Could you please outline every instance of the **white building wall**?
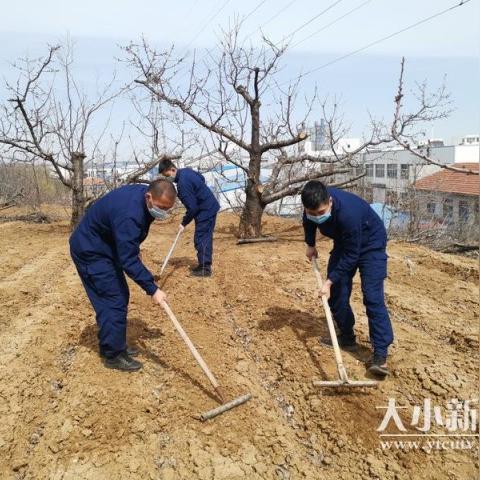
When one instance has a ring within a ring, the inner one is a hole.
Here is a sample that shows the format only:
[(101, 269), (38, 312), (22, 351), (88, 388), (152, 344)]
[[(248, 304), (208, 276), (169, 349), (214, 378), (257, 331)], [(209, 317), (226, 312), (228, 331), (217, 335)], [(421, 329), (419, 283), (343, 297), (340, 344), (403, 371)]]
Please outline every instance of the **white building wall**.
[[(361, 139), (357, 138), (340, 138), (335, 147), (338, 154), (347, 153), (353, 151), (361, 146)], [(315, 156), (333, 156), (333, 151), (329, 147), (328, 142), (323, 150), (313, 150), (313, 142), (307, 139), (303, 142), (301, 147), (303, 152)]]
[[(407, 150), (386, 150), (382, 151), (365, 153), (359, 158), (356, 173), (366, 170), (368, 174), (360, 181), (364, 187), (372, 187), (373, 202), (385, 203), (387, 190), (394, 191), (400, 194), (405, 193), (411, 185), (421, 178), (440, 171), (441, 167), (426, 162)], [(479, 145), (453, 145), (429, 148), (428, 155), (441, 165), (450, 165), (454, 163), (463, 163), (478, 162), (480, 153)], [(390, 168), (396, 169), (396, 176), (389, 176), (389, 166), (395, 166)], [(408, 177), (402, 177), (402, 164), (404, 169), (408, 168)]]
[(455, 163), (478, 163), (480, 160), (480, 145), (459, 145), (455, 146)]

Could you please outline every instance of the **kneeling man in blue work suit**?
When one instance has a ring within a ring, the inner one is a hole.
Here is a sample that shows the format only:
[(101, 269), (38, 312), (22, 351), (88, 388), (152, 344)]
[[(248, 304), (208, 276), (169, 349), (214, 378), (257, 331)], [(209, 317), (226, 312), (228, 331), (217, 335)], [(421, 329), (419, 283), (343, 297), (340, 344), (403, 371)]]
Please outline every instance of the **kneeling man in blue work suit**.
[(339, 344), (342, 349), (353, 351), (357, 348), (356, 338), (354, 332), (355, 319), (349, 302), (352, 289), (352, 280), (358, 268), (360, 274), (363, 299), (368, 319), (370, 338), (373, 348), (373, 356), (367, 365), (370, 372), (377, 375), (384, 376), (390, 374), (386, 363), (389, 345), (393, 342), (393, 332), (384, 297), (384, 280), (387, 275), (387, 234), (383, 222), (366, 201), (349, 192), (326, 186), (321, 181), (310, 181), (304, 186), (301, 196), (304, 208), (303, 223), (307, 247), (306, 254), (309, 260), (318, 255), (315, 245), (317, 230), (334, 241), (328, 264), (327, 278), (322, 287), (321, 294), (326, 295), (335, 321), (339, 330)]
[(70, 247), (71, 255), (90, 301), (96, 313), (100, 354), (106, 367), (127, 371), (139, 370), (143, 365), (133, 358), (138, 352), (135, 348), (126, 346), (127, 312), (129, 300), (129, 291), (124, 272), (142, 288), (151, 297), (153, 302), (160, 305), (166, 300), (166, 294), (156, 286), (152, 273), (143, 265), (140, 253), (140, 245), (147, 237), (151, 223), (156, 219), (163, 220), (168, 216), (167, 211), (173, 206), (176, 199), (176, 191), (171, 182), (164, 180), (156, 180), (149, 185), (143, 184), (132, 184), (115, 189), (98, 200), (88, 209), (83, 218), (70, 237)]
[(194, 219), (195, 223), (194, 243), (197, 254), (198, 265), (192, 269), (192, 275), (200, 277), (208, 277), (212, 275), (213, 235), (217, 214), (220, 208), (219, 204), (212, 192), (206, 184), (203, 176), (199, 173), (190, 168), (183, 168), (177, 169), (171, 160), (166, 160), (159, 164), (159, 174), (171, 178), (177, 184), (178, 196), (186, 209), (186, 213), (179, 228), (182, 230)]

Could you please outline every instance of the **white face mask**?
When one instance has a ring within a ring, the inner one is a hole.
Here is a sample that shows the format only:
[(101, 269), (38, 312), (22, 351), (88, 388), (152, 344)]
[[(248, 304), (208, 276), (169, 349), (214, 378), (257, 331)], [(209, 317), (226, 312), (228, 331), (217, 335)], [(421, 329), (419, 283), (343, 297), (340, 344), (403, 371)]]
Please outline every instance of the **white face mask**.
[(152, 216), (154, 219), (161, 220), (165, 220), (168, 218), (169, 214), (167, 210), (160, 209), (160, 208), (154, 205), (152, 207), (148, 208), (149, 212)]
[(331, 216), (331, 211), (328, 212), (321, 215), (315, 216), (307, 214), (306, 215), (307, 218), (312, 221), (318, 224), (321, 224), (328, 220)]

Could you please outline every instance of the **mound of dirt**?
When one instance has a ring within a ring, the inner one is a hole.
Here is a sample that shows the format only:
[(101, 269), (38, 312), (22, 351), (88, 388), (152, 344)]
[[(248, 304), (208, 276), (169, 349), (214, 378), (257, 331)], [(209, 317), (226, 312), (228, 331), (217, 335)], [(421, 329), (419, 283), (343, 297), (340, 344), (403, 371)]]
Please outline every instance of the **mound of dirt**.
[[(312, 386), (312, 379), (333, 379), (337, 376), (332, 351), (317, 340), (327, 332), (311, 269), (304, 256), (302, 228), (296, 222), (266, 217), (265, 233), (277, 236), (279, 241), (238, 246), (234, 234), (237, 217), (221, 214), (216, 232), (214, 276), (208, 280), (189, 277), (189, 267), (194, 264), (193, 227), (187, 229), (161, 282), (172, 309), (231, 398), (250, 391), (253, 400), (204, 424), (193, 417), (217, 405), (213, 390), (161, 309), (155, 307), (136, 285), (131, 284), (128, 341), (140, 347), (145, 368), (139, 373), (127, 374), (105, 369), (97, 357), (95, 317), (68, 254), (68, 222), (36, 225), (17, 222), (0, 224), (0, 415), (0, 479), (219, 479), (408, 479), (474, 479), (479, 474), (475, 448), (453, 449), (384, 447), (377, 431), (390, 396), (403, 406), (422, 405), (426, 397), (439, 406), (453, 398), (466, 399), (478, 397), (478, 266), (475, 261), (402, 243), (389, 243), (390, 262), (386, 293), (396, 337), (390, 364), (394, 374), (372, 391), (325, 390)], [(344, 354), (345, 364), (352, 378), (365, 378), (364, 360), (369, 356), (368, 330), (358, 278), (354, 279), (353, 303), (361, 349), (358, 355)], [(153, 226), (143, 249), (144, 262), (157, 273), (177, 229), (179, 218)], [(325, 267), (330, 245), (326, 240), (320, 244), (321, 265)], [(398, 410), (407, 427), (409, 418), (405, 410)], [(444, 432), (439, 425), (429, 433)]]

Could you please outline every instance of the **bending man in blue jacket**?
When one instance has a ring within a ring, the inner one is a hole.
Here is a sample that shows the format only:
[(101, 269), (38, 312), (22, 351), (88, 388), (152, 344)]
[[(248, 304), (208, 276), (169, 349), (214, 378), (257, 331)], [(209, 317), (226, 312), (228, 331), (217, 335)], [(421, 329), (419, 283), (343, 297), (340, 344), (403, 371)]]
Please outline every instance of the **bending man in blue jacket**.
[(163, 220), (168, 216), (168, 211), (174, 204), (176, 197), (175, 187), (167, 180), (156, 180), (149, 185), (135, 184), (121, 187), (110, 192), (98, 200), (88, 209), (83, 218), (70, 237), (70, 247), (71, 255), (90, 301), (96, 313), (100, 354), (106, 367), (127, 371), (133, 371), (141, 368), (142, 364), (131, 357), (139, 353), (135, 348), (126, 346), (127, 311), (129, 300), (129, 291), (124, 272), (142, 288), (150, 296), (155, 304), (161, 305), (167, 296), (155, 284), (153, 275), (142, 263), (139, 247), (148, 234), (151, 223), (156, 219)]
[(331, 310), (339, 331), (339, 344), (343, 349), (353, 351), (357, 348), (354, 326), (355, 320), (349, 301), (352, 289), (352, 280), (358, 268), (360, 274), (363, 299), (368, 319), (370, 338), (373, 348), (373, 357), (367, 364), (369, 372), (383, 376), (390, 374), (386, 363), (389, 345), (393, 342), (393, 332), (384, 297), (384, 280), (387, 275), (387, 256), (386, 252), (387, 236), (383, 222), (366, 201), (351, 193), (331, 187), (327, 187), (319, 181), (309, 181), (303, 189), (301, 196), (304, 208), (303, 221), (307, 249), (306, 254), (309, 260), (318, 255), (315, 244), (317, 230), (334, 241), (328, 264), (327, 277), (320, 292), (327, 296)]
[(203, 176), (199, 173), (189, 168), (183, 168), (177, 169), (171, 160), (167, 160), (159, 163), (159, 174), (171, 178), (177, 184), (178, 196), (186, 209), (186, 213), (183, 218), (179, 229), (183, 230), (194, 218), (195, 222), (194, 244), (197, 254), (198, 265), (192, 269), (192, 275), (202, 277), (209, 277), (212, 273), (211, 269), (213, 250), (213, 234), (216, 221), (216, 217), (220, 207), (212, 192), (206, 184)]

